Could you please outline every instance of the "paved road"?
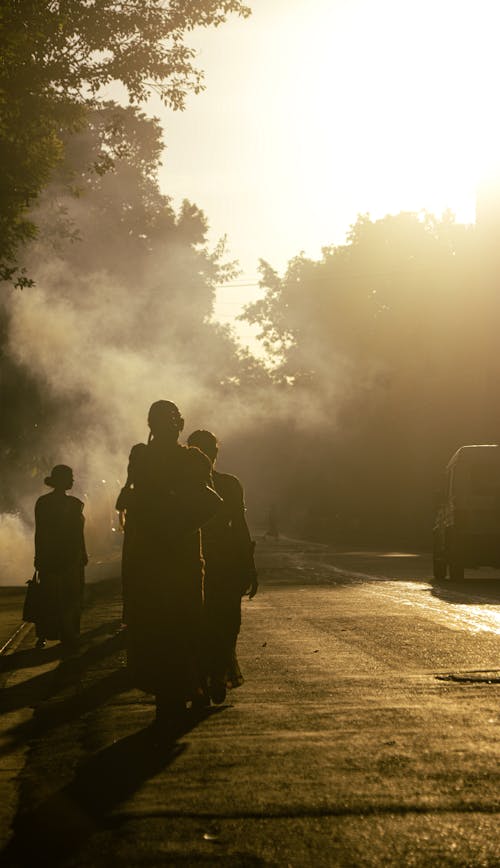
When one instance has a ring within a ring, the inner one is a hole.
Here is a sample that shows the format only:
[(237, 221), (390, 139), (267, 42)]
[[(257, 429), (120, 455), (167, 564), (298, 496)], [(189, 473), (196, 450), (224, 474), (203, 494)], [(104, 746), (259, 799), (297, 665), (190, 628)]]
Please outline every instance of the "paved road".
[(26, 586), (21, 587), (0, 587), (0, 650), (4, 648), (22, 624), (22, 612)]
[(466, 571), (465, 581), (452, 584), (448, 579), (437, 583), (432, 577), (432, 563), (430, 554), (392, 551), (333, 551), (326, 546), (308, 550), (306, 559), (301, 552), (290, 552), (289, 559), (296, 562), (305, 575), (314, 575), (314, 579), (336, 580), (343, 575), (362, 584), (366, 593), (375, 595), (379, 602), (384, 599), (407, 606), (424, 616), (449, 627), (455, 626), (460, 629), (471, 631), (491, 630), (500, 635), (500, 571), (487, 568)]
[(147, 726), (153, 715), (152, 699), (127, 687), (118, 625), (120, 601), (117, 587), (111, 583), (94, 588), (85, 619), (82, 658), (78, 671), (59, 664), (56, 644), (38, 657), (27, 648), (10, 655), (4, 682), (0, 743), (4, 750), (1, 772), (3, 864), (31, 864), (44, 853), (45, 864), (73, 866), (212, 865), (241, 866), (500, 866), (499, 710), (499, 582), (484, 578), (457, 588), (432, 586), (425, 557), (386, 557), (387, 553), (339, 553), (325, 547), (287, 541), (261, 542), (259, 556), (263, 581), (258, 597), (245, 603), (240, 655), (246, 681), (224, 704), (197, 721), (175, 744), (153, 747)]

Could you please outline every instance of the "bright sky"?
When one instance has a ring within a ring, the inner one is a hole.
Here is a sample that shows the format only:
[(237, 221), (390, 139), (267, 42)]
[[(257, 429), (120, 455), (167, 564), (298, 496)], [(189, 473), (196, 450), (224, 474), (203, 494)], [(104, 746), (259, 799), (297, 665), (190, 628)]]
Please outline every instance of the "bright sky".
[[(499, 135), (498, 93), (500, 78), (499, 40), (500, 8), (499, 0), (247, 0), (254, 13), (249, 20), (232, 19), (219, 29), (195, 33), (190, 41), (199, 51), (199, 65), (205, 70), (207, 91), (190, 99), (185, 113), (173, 113), (153, 104), (164, 126), (167, 149), (160, 178), (163, 191), (179, 202), (185, 196), (201, 206), (209, 218), (213, 240), (227, 233), (231, 255), (240, 260), (243, 274), (239, 281), (254, 281), (260, 256), (282, 272), (288, 260), (302, 250), (315, 258), (325, 244), (341, 243), (358, 212), (370, 212), (374, 218), (403, 210), (427, 209), (439, 214), (449, 206), (461, 221), (473, 222), (476, 184), (493, 161)], [(225, 289), (220, 298), (220, 314), (234, 314), (243, 294)]]

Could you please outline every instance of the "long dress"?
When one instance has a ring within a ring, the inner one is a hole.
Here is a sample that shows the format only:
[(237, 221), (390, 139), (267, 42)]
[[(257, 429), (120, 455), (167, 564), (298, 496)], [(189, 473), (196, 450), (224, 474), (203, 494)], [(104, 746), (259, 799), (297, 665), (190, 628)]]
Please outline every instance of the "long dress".
[(153, 440), (147, 445), (138, 443), (130, 452), (127, 485), (118, 498), (117, 509), (126, 509), (125, 532), (122, 562), (125, 619), (127, 624), (127, 653), (128, 667), (135, 685), (147, 692), (175, 701), (189, 700), (195, 696), (203, 681), (202, 648), (203, 568), (199, 527), (201, 520), (192, 506), (196, 502), (210, 480), (210, 463), (198, 449)]
[(244, 491), (238, 477), (213, 471), (212, 476), (214, 488), (223, 499), (223, 504), (214, 518), (203, 527), (202, 534), (203, 553), (205, 560), (205, 631), (210, 679), (231, 687), (238, 687), (243, 681), (236, 653), (236, 644), (241, 624), (241, 599), (255, 575), (253, 544), (245, 517)]
[(77, 641), (80, 631), (80, 620), (83, 601), (84, 579), (84, 570), (87, 560), (84, 537), (83, 502), (73, 496), (53, 491), (40, 497), (35, 504), (35, 566), (39, 573), (40, 589), (40, 613), (36, 623), (36, 636), (53, 640), (58, 639), (69, 645)]

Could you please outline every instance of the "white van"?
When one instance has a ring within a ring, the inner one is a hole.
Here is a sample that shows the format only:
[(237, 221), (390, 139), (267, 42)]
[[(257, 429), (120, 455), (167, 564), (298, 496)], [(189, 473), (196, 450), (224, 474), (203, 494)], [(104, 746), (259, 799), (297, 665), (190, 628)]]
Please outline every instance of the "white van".
[(433, 530), (433, 565), (434, 577), (439, 580), (444, 579), (449, 569), (449, 578), (454, 581), (464, 580), (464, 567), (492, 566), (500, 568), (500, 446), (496, 444), (464, 445), (456, 451), (446, 467), (446, 480)]

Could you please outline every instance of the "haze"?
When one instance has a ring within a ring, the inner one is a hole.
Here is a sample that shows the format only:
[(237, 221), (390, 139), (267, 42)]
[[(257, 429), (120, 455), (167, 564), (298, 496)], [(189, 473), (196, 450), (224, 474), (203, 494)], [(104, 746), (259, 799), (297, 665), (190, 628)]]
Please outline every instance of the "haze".
[[(473, 226), (477, 181), (490, 174), (499, 137), (496, 107), (496, 9), (494, 3), (294, 2), (256, 0), (251, 19), (230, 18), (220, 29), (184, 33), (187, 45), (197, 46), (207, 92), (189, 97), (185, 113), (168, 112), (155, 99), (146, 105), (90, 105), (78, 133), (68, 128), (60, 147), (64, 157), (32, 202), (38, 235), (19, 247), (18, 264), (36, 283), (22, 292), (8, 285), (0, 309), (4, 414), (0, 425), (3, 487), (0, 499), (0, 539), (14, 566), (3, 569), (7, 581), (25, 581), (32, 557), (32, 507), (53, 464), (66, 462), (75, 470), (75, 492), (85, 498), (90, 547), (95, 561), (116, 543), (114, 501), (122, 484), (131, 444), (147, 437), (147, 408), (159, 396), (176, 401), (186, 418), (186, 431), (209, 427), (221, 438), (221, 466), (244, 481), (251, 521), (263, 529), (272, 511), (287, 534), (351, 545), (384, 540), (391, 548), (429, 545), (432, 493), (452, 452), (466, 442), (497, 442), (500, 417), (495, 401), (500, 370), (497, 360), (499, 188), (483, 186), (477, 226)], [(244, 302), (253, 299), (238, 336), (260, 333), (259, 353), (245, 354), (229, 329), (220, 329), (213, 316), (233, 325)], [(228, 234), (229, 251), (216, 246), (217, 239)], [(240, 260), (240, 274), (228, 265), (228, 257)], [(119, 94), (119, 85), (98, 97)], [(110, 32), (121, 34), (115, 17)]]
[[(315, 257), (323, 245), (341, 242), (359, 212), (374, 216), (425, 209), (438, 214), (450, 207), (459, 221), (473, 222), (477, 181), (490, 171), (499, 140), (498, 115), (496, 110), (499, 63), (497, 45), (499, 5), (489, 0), (425, 0), (417, 3), (410, 0), (254, 0), (250, 20), (231, 19), (223, 28), (192, 35), (206, 76), (207, 91), (191, 98), (186, 113), (168, 113), (158, 105), (153, 106), (165, 128), (167, 149), (159, 180), (164, 190), (179, 199), (189, 196), (206, 211), (214, 238), (227, 233), (231, 253), (240, 260), (244, 278), (254, 279), (260, 256), (280, 270), (300, 249)], [(234, 294), (222, 296), (230, 306)]]

